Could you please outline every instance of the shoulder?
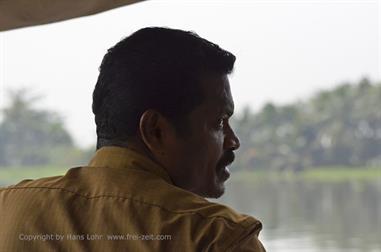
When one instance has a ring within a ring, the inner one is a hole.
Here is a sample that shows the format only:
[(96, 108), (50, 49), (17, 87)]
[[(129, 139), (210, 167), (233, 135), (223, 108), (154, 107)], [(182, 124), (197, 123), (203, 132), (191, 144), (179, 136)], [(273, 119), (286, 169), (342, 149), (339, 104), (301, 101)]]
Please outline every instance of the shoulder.
[[(166, 205), (166, 209), (176, 215), (181, 223), (188, 222), (188, 228), (193, 234), (195, 243), (204, 244), (202, 248), (207, 244), (207, 251), (230, 251), (243, 243), (250, 244), (254, 241), (258, 241), (258, 235), (262, 228), (262, 223), (254, 217), (245, 214), (239, 213), (228, 206), (222, 204), (211, 202), (195, 194), (180, 189), (177, 196), (173, 197), (174, 201), (170, 202)], [(247, 250), (250, 251), (263, 251), (261, 250)]]
[(53, 188), (55, 183), (63, 176), (56, 176), (52, 177), (48, 177), (37, 179), (25, 179), (21, 181), (16, 184), (5, 187), (0, 188), (0, 193), (9, 193), (14, 191), (31, 189), (46, 188)]
[(244, 241), (252, 239), (252, 238), (257, 239), (260, 232), (262, 228), (262, 223), (254, 217), (244, 214), (239, 213), (227, 206), (215, 203), (209, 203), (208, 206), (201, 210), (197, 211), (197, 213), (207, 220), (210, 220), (212, 224), (208, 228), (208, 232), (210, 232), (221, 236), (219, 242), (224, 250), (232, 249), (240, 245)]
[[(67, 175), (62, 175), (58, 176), (45, 177), (36, 179), (25, 179), (21, 181), (16, 184), (5, 187), (0, 188), (0, 196), (8, 195), (21, 194), (26, 194), (31, 193), (42, 192), (41, 193), (54, 190), (66, 191), (70, 191), (70, 189), (68, 190), (64, 187), (67, 187), (68, 181)], [(72, 168), (67, 171), (70, 171), (74, 169), (78, 169), (77, 168)]]

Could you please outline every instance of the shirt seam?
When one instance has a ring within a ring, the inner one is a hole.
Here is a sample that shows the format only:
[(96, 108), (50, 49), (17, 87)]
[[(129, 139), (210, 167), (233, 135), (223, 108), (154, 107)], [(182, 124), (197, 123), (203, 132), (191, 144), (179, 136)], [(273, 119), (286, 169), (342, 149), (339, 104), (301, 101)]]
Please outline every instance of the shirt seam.
[[(208, 219), (218, 218), (219, 219), (223, 219), (239, 227), (245, 231), (246, 227), (223, 216), (206, 216), (196, 211), (176, 211), (170, 210), (159, 205), (140, 200), (135, 199), (130, 197), (123, 196), (107, 195), (103, 195), (89, 196), (73, 191), (64, 188), (56, 187), (42, 187), (34, 186), (32, 187), (12, 187), (4, 188), (0, 189), (0, 193), (2, 191), (12, 190), (25, 189), (51, 189), (58, 190), (74, 194), (86, 199), (89, 200), (101, 198), (117, 198), (130, 200), (148, 205), (157, 207), (168, 212), (178, 214), (195, 214), (203, 218)], [(257, 221), (253, 223), (253, 224), (257, 225), (258, 221)], [(243, 221), (246, 222), (246, 220)]]

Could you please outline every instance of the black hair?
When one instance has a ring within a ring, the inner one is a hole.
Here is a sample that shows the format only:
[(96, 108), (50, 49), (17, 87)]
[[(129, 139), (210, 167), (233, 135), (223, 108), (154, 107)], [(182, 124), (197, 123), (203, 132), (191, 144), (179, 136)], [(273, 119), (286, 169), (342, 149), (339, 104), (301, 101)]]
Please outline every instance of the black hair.
[(150, 27), (139, 30), (119, 42), (106, 53), (100, 66), (98, 79), (93, 94), (93, 103), (92, 108), (95, 118), (98, 139), (97, 148), (101, 148), (100, 139), (123, 141), (128, 139), (128, 137), (136, 135), (141, 115), (148, 109), (154, 109), (170, 120), (179, 132), (185, 129), (184, 119), (193, 109), (203, 101), (203, 95), (199, 80), (206, 74), (227, 74), (231, 72), (236, 58), (233, 54), (222, 49), (217, 45), (206, 40), (192, 32), (160, 27)]

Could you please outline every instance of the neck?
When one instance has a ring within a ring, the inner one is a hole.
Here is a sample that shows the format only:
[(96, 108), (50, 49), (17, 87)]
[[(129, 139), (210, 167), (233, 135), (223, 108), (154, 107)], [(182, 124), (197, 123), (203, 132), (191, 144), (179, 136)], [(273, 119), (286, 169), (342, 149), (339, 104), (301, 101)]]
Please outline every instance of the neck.
[(97, 149), (108, 146), (114, 146), (126, 148), (133, 150), (149, 158), (156, 163), (159, 163), (156, 159), (152, 153), (147, 147), (141, 140), (140, 138), (136, 137), (132, 137), (128, 139), (130, 140), (109, 139), (102, 138), (98, 138), (97, 143)]

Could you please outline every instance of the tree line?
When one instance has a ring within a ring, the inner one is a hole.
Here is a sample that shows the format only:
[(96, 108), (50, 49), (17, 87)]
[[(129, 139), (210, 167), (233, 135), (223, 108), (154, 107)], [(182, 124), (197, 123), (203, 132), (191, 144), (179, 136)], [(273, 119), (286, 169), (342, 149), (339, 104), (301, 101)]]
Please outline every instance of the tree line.
[(31, 96), (30, 90), (22, 89), (18, 90), (9, 91), (9, 96), (10, 104), (1, 111), (2, 119), (0, 123), (0, 167), (21, 166), (51, 165), (54, 166), (77, 165), (86, 164), (94, 151), (89, 149), (85, 150), (76, 147), (72, 137), (65, 127), (62, 117), (57, 113), (49, 110), (39, 109), (35, 107), (36, 103), (40, 98), (36, 96)]
[[(307, 100), (281, 106), (272, 103), (268, 103), (255, 113), (248, 106), (230, 121), (241, 141), (241, 147), (237, 153), (234, 170), (255, 170), (259, 169), (274, 170), (287, 170), (298, 171), (310, 168), (326, 166), (341, 166), (352, 167), (381, 166), (381, 83), (373, 83), (365, 78), (356, 83), (344, 83), (331, 90), (320, 91)], [(9, 92), (10, 104), (1, 111), (0, 132), (0, 167), (44, 165), (77, 165), (86, 164), (95, 151), (95, 147), (84, 150), (76, 147), (70, 134), (65, 127), (62, 118), (55, 112), (36, 108), (35, 103), (39, 100), (31, 96), (27, 89)]]
[(241, 140), (241, 148), (237, 155), (237, 169), (242, 170), (264, 169), (301, 171), (308, 168), (334, 166), (356, 167), (375, 166), (381, 166), (381, 83), (371, 83), (366, 77), (356, 83), (344, 83), (331, 90), (320, 91), (305, 101), (301, 101), (282, 106), (278, 106), (272, 103), (268, 103), (259, 111), (254, 113), (248, 107), (243, 110), (240, 117), (233, 118), (232, 124)]

